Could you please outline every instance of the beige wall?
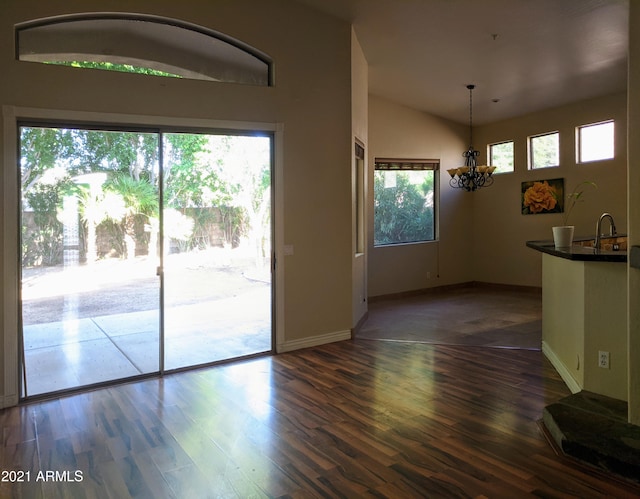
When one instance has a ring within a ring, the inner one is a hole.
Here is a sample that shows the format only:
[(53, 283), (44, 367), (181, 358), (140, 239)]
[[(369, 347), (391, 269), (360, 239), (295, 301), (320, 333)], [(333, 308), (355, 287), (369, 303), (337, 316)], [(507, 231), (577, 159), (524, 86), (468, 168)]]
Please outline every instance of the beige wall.
[[(283, 242), (294, 246), (294, 255), (282, 258), (282, 248), (276, 248), (282, 278), (278, 288), (281, 316), (277, 318), (279, 349), (291, 349), (348, 335), (352, 324), (351, 289), (352, 258), (346, 248), (351, 248), (351, 178), (352, 142), (351, 103), (351, 28), (348, 24), (286, 0), (256, 0), (172, 2), (113, 0), (66, 0), (62, 1), (4, 0), (0, 9), (0, 105), (98, 113), (121, 113), (172, 118), (174, 122), (190, 119), (277, 124), (284, 130), (280, 136), (281, 184), (275, 187), (281, 200), (282, 216), (275, 221)], [(257, 48), (274, 59), (275, 67), (275, 88), (265, 88), (77, 69), (14, 61), (14, 24), (37, 18), (88, 11), (139, 12), (179, 19), (217, 30)], [(0, 276), (2, 280), (0, 315), (3, 319), (0, 342), (5, 344), (17, 335), (17, 243), (15, 185), (15, 163), (7, 162), (15, 142), (0, 144), (4, 161), (3, 200), (0, 215), (2, 231)], [(15, 366), (9, 363), (2, 369), (14, 377)], [(10, 392), (5, 378), (5, 398), (16, 395)], [(0, 131), (0, 137), (6, 133), (11, 124)], [(11, 114), (5, 106), (5, 118)], [(7, 354), (13, 359), (16, 351)]]
[[(540, 286), (541, 266), (540, 254), (525, 247), (526, 240), (552, 239), (551, 226), (562, 225), (562, 214), (521, 215), (521, 183), (525, 181), (558, 178), (565, 178), (565, 188), (569, 193), (580, 181), (589, 180), (596, 182), (598, 190), (585, 193), (584, 200), (572, 213), (570, 223), (576, 226), (575, 236), (595, 234), (595, 225), (600, 214), (607, 211), (614, 216), (619, 232), (627, 232), (626, 175), (626, 94), (614, 95), (553, 109), (477, 128), (474, 132), (476, 147), (480, 151), (482, 164), (487, 164), (486, 144), (510, 140), (515, 141), (515, 173), (496, 175), (494, 185), (477, 193), (474, 197), (474, 255), (484, 263), (476, 268), (474, 279), (478, 281), (533, 286)], [(575, 128), (580, 125), (602, 121), (614, 118), (616, 129), (615, 159), (587, 164), (576, 164)], [(560, 132), (560, 167), (530, 171), (527, 167), (527, 136), (556, 130)]]
[[(358, 251), (357, 244), (357, 227), (356, 218), (359, 216), (357, 212), (357, 176), (365, 177), (360, 179), (363, 184), (362, 188), (366, 191), (366, 165), (368, 149), (368, 65), (361, 47), (352, 28), (352, 116), (353, 144), (357, 142), (365, 148), (364, 172), (359, 172), (354, 153), (352, 157), (351, 197), (352, 201), (352, 253), (353, 257), (352, 268), (352, 324), (354, 328), (367, 316), (367, 251)], [(365, 195), (362, 202), (366, 205), (367, 199)]]
[(369, 230), (369, 296), (373, 297), (468, 281), (471, 277), (470, 256), (472, 252), (472, 236), (469, 215), (472, 208), (473, 194), (449, 188), (447, 169), (463, 164), (462, 153), (468, 148), (466, 127), (392, 102), (372, 95), (369, 100), (369, 197), (373, 200), (373, 167), (375, 157), (425, 159), (440, 159), (440, 188), (438, 220), (438, 241), (418, 244), (373, 247), (373, 203), (369, 202), (368, 224)]

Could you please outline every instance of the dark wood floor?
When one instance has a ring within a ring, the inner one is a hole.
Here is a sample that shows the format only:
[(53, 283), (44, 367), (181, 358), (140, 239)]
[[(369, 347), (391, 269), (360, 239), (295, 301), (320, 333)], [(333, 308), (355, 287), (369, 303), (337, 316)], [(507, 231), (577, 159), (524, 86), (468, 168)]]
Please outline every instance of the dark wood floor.
[(385, 341), (403, 341), (468, 346), (487, 346), (505, 348), (541, 349), (542, 337), (542, 296), (539, 288), (477, 284), (444, 288), (436, 288), (431, 292), (398, 297), (381, 297), (370, 301), (368, 319), (358, 332), (358, 338)]
[(436, 497), (634, 497), (640, 491), (572, 464), (555, 455), (537, 426), (543, 406), (570, 393), (556, 373), (538, 351), (355, 340), (109, 388), (0, 411), (3, 471), (30, 472), (29, 481), (13, 484), (4, 480), (17, 477), (4, 472), (0, 486), (1, 497), (53, 498), (58, 497), (162, 498), (251, 497)]

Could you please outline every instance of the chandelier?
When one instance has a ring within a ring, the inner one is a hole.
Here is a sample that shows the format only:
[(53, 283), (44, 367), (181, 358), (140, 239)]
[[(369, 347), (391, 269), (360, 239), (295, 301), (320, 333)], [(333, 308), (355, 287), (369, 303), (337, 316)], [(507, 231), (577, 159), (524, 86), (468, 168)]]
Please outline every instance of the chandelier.
[(451, 177), (449, 182), (451, 187), (458, 188), (462, 188), (468, 191), (474, 191), (482, 187), (486, 187), (493, 184), (493, 179), (492, 174), (496, 168), (495, 166), (477, 165), (477, 158), (480, 152), (473, 149), (472, 140), (472, 92), (476, 85), (467, 85), (470, 94), (469, 115), (470, 145), (468, 150), (463, 153), (465, 160), (464, 166), (457, 168), (447, 170)]

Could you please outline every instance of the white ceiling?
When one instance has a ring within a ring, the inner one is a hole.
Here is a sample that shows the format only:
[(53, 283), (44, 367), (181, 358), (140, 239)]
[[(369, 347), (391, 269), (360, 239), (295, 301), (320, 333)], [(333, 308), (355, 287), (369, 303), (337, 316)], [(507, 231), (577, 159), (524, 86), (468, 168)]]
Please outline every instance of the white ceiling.
[(469, 123), (469, 102), (468, 83), (477, 85), (473, 93), (473, 124), (482, 124), (590, 98), (626, 90), (628, 31), (628, 0), (298, 0), (321, 11), (352, 22), (370, 68), (369, 77), (370, 93), (462, 123)]

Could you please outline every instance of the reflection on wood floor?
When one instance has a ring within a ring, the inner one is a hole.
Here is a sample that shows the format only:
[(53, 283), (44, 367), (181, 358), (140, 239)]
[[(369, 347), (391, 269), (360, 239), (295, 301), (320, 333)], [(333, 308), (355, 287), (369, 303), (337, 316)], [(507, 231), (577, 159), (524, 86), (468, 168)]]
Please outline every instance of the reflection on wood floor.
[(542, 332), (542, 299), (540, 289), (536, 288), (479, 284), (436, 288), (427, 293), (377, 298), (370, 301), (368, 320), (358, 331), (357, 338), (388, 341), (403, 341), (449, 345), (479, 346), (541, 350)]
[(298, 351), (132, 383), (0, 411), (2, 434), (2, 469), (23, 472), (20, 483), (0, 482), (0, 497), (204, 498), (209, 497), (381, 497), (398, 498), (421, 497), (630, 497), (640, 493), (629, 485), (598, 474), (556, 456), (536, 425), (544, 406), (569, 394), (565, 385), (539, 351), (461, 347), (355, 339)]

